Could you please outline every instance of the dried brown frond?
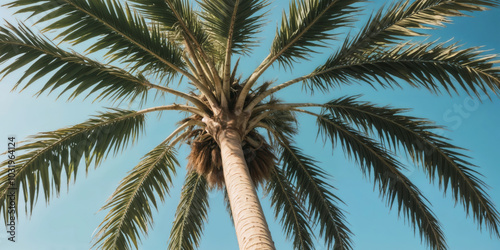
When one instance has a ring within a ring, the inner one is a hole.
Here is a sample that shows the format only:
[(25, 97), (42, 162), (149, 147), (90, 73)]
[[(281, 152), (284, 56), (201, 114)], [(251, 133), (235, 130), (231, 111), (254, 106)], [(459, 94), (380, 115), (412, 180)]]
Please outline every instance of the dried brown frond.
[[(218, 145), (213, 138), (206, 133), (200, 130), (193, 130), (192, 135), (196, 136), (191, 142), (191, 151), (188, 157), (188, 165), (187, 167), (189, 171), (195, 171), (199, 174), (205, 176), (210, 186), (222, 189), (224, 186), (224, 178), (223, 174), (221, 153)], [(254, 141), (260, 142), (259, 146), (253, 146), (249, 143), (244, 141), (242, 149), (243, 149), (245, 159), (252, 179), (255, 185), (261, 184), (265, 181), (269, 179), (271, 172), (271, 168), (275, 165), (276, 158), (272, 152), (271, 146), (266, 142), (263, 137), (256, 133), (253, 132), (248, 135)]]

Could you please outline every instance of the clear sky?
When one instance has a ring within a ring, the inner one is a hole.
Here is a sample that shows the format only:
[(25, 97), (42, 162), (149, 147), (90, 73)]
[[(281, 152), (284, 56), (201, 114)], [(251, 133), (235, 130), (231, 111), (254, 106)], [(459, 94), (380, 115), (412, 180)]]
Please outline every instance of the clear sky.
[[(146, 133), (140, 141), (115, 158), (111, 157), (98, 168), (90, 171), (87, 178), (82, 170), (75, 182), (57, 198), (52, 199), (47, 207), (41, 199), (34, 210), (33, 217), (21, 216), (18, 224), (17, 243), (7, 242), (7, 233), (0, 231), (0, 249), (15, 250), (33, 249), (46, 250), (89, 249), (93, 231), (105, 217), (106, 211), (97, 212), (128, 171), (138, 163), (141, 157), (165, 138), (174, 129), (174, 124), (181, 116), (176, 113), (163, 114), (160, 120), (153, 115), (148, 117)], [(375, 91), (362, 85), (341, 87), (326, 95), (312, 97), (301, 90), (300, 86), (288, 89), (279, 96), (285, 100), (322, 102), (346, 95), (364, 94), (362, 100), (371, 101), (379, 104), (412, 109), (410, 115), (428, 118), (449, 128), (442, 134), (452, 139), (454, 144), (470, 149), (466, 154), (473, 158), (472, 163), (479, 165), (483, 178), (490, 187), (489, 193), (493, 202), (500, 206), (500, 170), (498, 163), (500, 132), (498, 128), (500, 124), (500, 100), (497, 96), (490, 101), (486, 99), (482, 102), (463, 95), (450, 97), (446, 95), (438, 96), (430, 94), (426, 91), (410, 88)], [(348, 212), (347, 219), (354, 234), (355, 249), (367, 250), (408, 250), (427, 249), (403, 218), (398, 219), (397, 211), (390, 211), (379, 197), (370, 180), (363, 177), (357, 165), (345, 157), (341, 150), (332, 151), (330, 145), (323, 146), (321, 139), (316, 140), (315, 120), (299, 115), (301, 131), (295, 141), (310, 155), (316, 157), (322, 167), (332, 175), (331, 184), (337, 188), (335, 192), (346, 204), (341, 207)], [(33, 97), (34, 88), (21, 92), (10, 92), (20, 74), (13, 74), (0, 81), (0, 152), (6, 149), (8, 136), (15, 135), (18, 141), (38, 132), (49, 131), (85, 121), (89, 116), (113, 104), (80, 99), (68, 103), (64, 98), (56, 100), (56, 94)], [(402, 158), (408, 169), (407, 174), (431, 202), (433, 210), (441, 222), (450, 250), (465, 250), (469, 249), (490, 250), (500, 249), (500, 239), (490, 238), (487, 230), (479, 231), (472, 218), (467, 218), (462, 206), (454, 203), (450, 196), (445, 197), (436, 185), (430, 184), (420, 169)], [(433, 31), (434, 36), (431, 40), (447, 41), (452, 38), (468, 47), (485, 45), (484, 49), (500, 54), (500, 8), (488, 12), (472, 13), (472, 18), (455, 18), (453, 24), (444, 29)], [(222, 193), (214, 191), (210, 193), (210, 211), (200, 248), (204, 250), (237, 249), (236, 237), (222, 201)], [(155, 225), (143, 242), (140, 249), (165, 249), (179, 197), (185, 171), (187, 147), (179, 149), (178, 158), (182, 164), (169, 197), (154, 215)], [(265, 58), (283, 8), (287, 8), (288, 0), (277, 1), (271, 4), (271, 11), (268, 24), (261, 36), (263, 41), (250, 58), (242, 58), (241, 72), (245, 77)], [(264, 80), (275, 80), (279, 83), (308, 73), (340, 45), (335, 41), (325, 49), (325, 53), (314, 55), (310, 61), (303, 62), (293, 70), (285, 72), (277, 67), (264, 75)], [(274, 218), (268, 198), (261, 194), (264, 210), (278, 249), (291, 249), (291, 244), (283, 235), (280, 224)], [(0, 16), (10, 21), (16, 20), (11, 10), (0, 6)], [(85, 46), (72, 47), (75, 51), (83, 51)], [(316, 249), (325, 249), (320, 239)], [(374, 8), (372, 3), (367, 5), (368, 13)], [(360, 22), (364, 23), (367, 16), (359, 16)], [(166, 102), (160, 100), (157, 104), (161, 105)]]

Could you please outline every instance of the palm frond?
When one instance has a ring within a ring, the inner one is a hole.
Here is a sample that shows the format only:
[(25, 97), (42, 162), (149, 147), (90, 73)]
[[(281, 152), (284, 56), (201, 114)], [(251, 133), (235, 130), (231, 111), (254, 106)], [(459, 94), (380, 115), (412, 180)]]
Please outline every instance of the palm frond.
[(181, 199), (177, 208), (172, 230), (170, 236), (169, 249), (194, 249), (198, 247), (202, 236), (204, 224), (207, 220), (209, 206), (208, 199), (208, 192), (209, 186), (204, 176), (198, 174), (193, 170), (186, 175), (186, 179), (181, 194)]
[[(72, 178), (76, 179), (78, 169), (81, 159), (85, 159), (87, 172), (92, 161), (97, 166), (110, 152), (117, 153), (128, 144), (135, 141), (143, 129), (145, 119), (143, 113), (116, 109), (112, 109), (111, 112), (102, 113), (83, 123), (54, 131), (41, 133), (34, 136), (25, 144), (17, 148), (20, 155), (16, 158), (16, 175), (14, 180), (18, 193), (22, 187), (27, 211), (31, 212), (41, 190), (47, 203), (53, 191), (58, 194), (60, 190), (63, 170), (65, 171), (68, 185)], [(2, 162), (0, 170), (0, 206), (0, 211), (7, 215), (8, 204), (6, 195), (9, 187), (9, 182), (7, 162)]]
[(439, 185), (446, 192), (449, 187), (456, 202), (460, 201), (467, 213), (471, 210), (480, 227), (484, 222), (492, 233), (499, 235), (500, 216), (489, 197), (485, 192), (486, 184), (477, 177), (476, 166), (465, 160), (466, 156), (458, 152), (460, 148), (449, 143), (447, 139), (432, 132), (432, 130), (440, 128), (429, 121), (409, 116), (402, 115), (407, 110), (387, 107), (379, 107), (369, 103), (357, 101), (355, 97), (345, 97), (326, 103), (326, 109), (338, 118), (351, 122), (363, 128), (366, 132), (375, 134), (390, 147), (395, 150), (400, 146), (410, 154), (412, 160), (417, 164), (423, 166), (431, 180), (439, 179)]
[(302, 197), (307, 199), (309, 213), (311, 216), (311, 221), (320, 225), (320, 234), (324, 239), (327, 246), (337, 250), (344, 250), (353, 249), (351, 239), (352, 232), (348, 228), (343, 211), (334, 203), (343, 202), (328, 190), (334, 189), (332, 185), (328, 184), (324, 179), (327, 174), (318, 167), (313, 159), (304, 154), (297, 148), (291, 144), (290, 140), (283, 135), (274, 133), (279, 145), (281, 153), (280, 160), (283, 165), (283, 172), (287, 179), (296, 182), (297, 196)]
[(297, 134), (298, 126), (297, 121), (294, 113), (289, 110), (272, 110), (270, 111), (260, 112), (253, 117), (250, 121), (248, 129), (252, 129), (258, 125), (258, 123), (262, 123), (271, 128), (275, 131), (280, 131), (280, 133), (290, 136)]
[(398, 79), (405, 81), (413, 87), (423, 87), (433, 92), (440, 92), (442, 88), (449, 93), (453, 92), (458, 93), (460, 88), (470, 94), (474, 94), (478, 96), (482, 93), (488, 94), (491, 92), (499, 94), (500, 90), (500, 67), (496, 67), (495, 55), (485, 55), (476, 48), (461, 49), (457, 44), (451, 44), (431, 42), (427, 43), (404, 43), (379, 51), (374, 51), (364, 54), (358, 54), (357, 58), (352, 58), (340, 65), (336, 63), (334, 58), (330, 58), (324, 65), (317, 68), (306, 82), (311, 90), (318, 89), (326, 91), (333, 86), (353, 80), (367, 83), (373, 86), (377, 83), (384, 87), (399, 86)]
[[(16, 27), (7, 22), (7, 28), (0, 27), (0, 62), (6, 62), (14, 58), (13, 62), (4, 67), (0, 74), (8, 75), (24, 66), (30, 65), (13, 88), (21, 87), (25, 89), (44, 76), (51, 75), (50, 79), (43, 85), (37, 93), (39, 95), (47, 91), (51, 92), (57, 89), (62, 89), (59, 96), (70, 90), (69, 100), (86, 93), (86, 97), (94, 93), (99, 93), (96, 99), (127, 100), (133, 101), (136, 97), (144, 101), (151, 84), (141, 75), (135, 76), (119, 68), (102, 64), (77, 53), (65, 51), (50, 42), (44, 37), (36, 35), (23, 24)], [(26, 79), (30, 79), (22, 87), (21, 82)]]
[(313, 234), (309, 225), (309, 220), (307, 214), (307, 212), (303, 206), (303, 201), (297, 195), (295, 190), (297, 189), (294, 185), (287, 180), (284, 172), (280, 168), (273, 168), (271, 178), (266, 187), (266, 193), (271, 194), (271, 203), (275, 211), (275, 217), (277, 218), (281, 215), (280, 221), (282, 225), (287, 238), (292, 239), (294, 248), (295, 249), (305, 250), (310, 249), (314, 249), (314, 245), (312, 239)]
[[(184, 0), (129, 0), (135, 4), (133, 5), (137, 8), (151, 20), (160, 24), (163, 29), (170, 32), (183, 36), (202, 47), (207, 46), (208, 39), (208, 35), (204, 29), (203, 25), (198, 18), (197, 13), (192, 8), (188, 1)], [(179, 34), (180, 31), (184, 32)]]
[(329, 140), (335, 146), (338, 141), (348, 156), (354, 158), (362, 168), (364, 174), (368, 176), (373, 176), (374, 183), (378, 185), (380, 193), (387, 201), (388, 206), (391, 208), (396, 200), (398, 207), (398, 213), (410, 222), (416, 232), (418, 228), (421, 239), (425, 241), (431, 249), (441, 250), (446, 249), (446, 245), (443, 233), (437, 220), (432, 212), (426, 204), (426, 200), (416, 186), (413, 185), (409, 179), (400, 172), (402, 165), (378, 144), (372, 140), (360, 134), (341, 121), (336, 119), (330, 115), (317, 115), (317, 121), (319, 128), (319, 133)]
[(173, 74), (177, 72), (185, 73), (182, 69), (184, 65), (182, 59), (182, 52), (175, 44), (171, 43), (157, 25), (150, 27), (142, 17), (135, 13), (126, 5), (125, 6), (114, 0), (91, 0), (87, 1), (67, 0), (43, 0), (39, 1), (29, 0), (16, 0), (5, 6), (20, 8), (16, 13), (27, 13), (33, 16), (43, 14), (43, 17), (39, 18), (37, 22), (53, 21), (44, 30), (61, 30), (58, 36), (61, 40), (78, 44), (93, 38), (99, 39), (89, 47), (87, 51), (94, 52), (104, 49), (108, 50), (106, 54), (113, 60), (119, 59), (123, 62), (131, 64), (132, 69), (145, 69), (161, 74)]
[(310, 54), (314, 52), (313, 47), (322, 47), (326, 41), (333, 39), (336, 36), (330, 32), (336, 29), (348, 25), (353, 21), (353, 14), (357, 12), (358, 8), (354, 6), (360, 0), (293, 0), (290, 5), (288, 16), (283, 14), (281, 25), (272, 44), (270, 57), (272, 58), (270, 62), (277, 60), (280, 64), (289, 66), (298, 59), (304, 59), (308, 58)]
[(247, 96), (250, 90), (260, 76), (277, 60), (282, 66), (292, 67), (292, 63), (300, 59), (306, 59), (314, 52), (313, 48), (324, 46), (327, 41), (336, 37), (331, 33), (336, 29), (348, 25), (353, 21), (353, 15), (360, 9), (354, 5), (362, 0), (293, 0), (290, 5), (288, 18), (285, 12), (282, 17), (282, 24), (275, 37), (272, 44), (270, 53), (252, 74), (248, 79), (239, 97), (235, 106), (235, 110), (242, 110)]
[(222, 53), (220, 65), (223, 63), (223, 70), (222, 96), (229, 97), (232, 83), (231, 76), (231, 61), (233, 53), (242, 54), (247, 54), (258, 41), (254, 37), (255, 35), (264, 24), (263, 18), (266, 13), (261, 10), (269, 5), (268, 0), (250, 0), (246, 1), (234, 0), (204, 0), (199, 2), (204, 11), (202, 15), (205, 21), (205, 25), (215, 44)]
[(178, 163), (175, 157), (175, 151), (168, 141), (160, 144), (147, 154), (143, 158), (139, 164), (131, 170), (127, 176), (121, 181), (119, 186), (107, 202), (102, 209), (109, 209), (108, 213), (101, 224), (99, 226), (99, 230), (94, 237), (95, 242), (93, 246), (102, 249), (132, 249), (134, 245), (137, 250), (140, 238), (140, 234), (147, 234), (148, 230), (153, 224), (151, 204), (157, 209), (157, 196), (163, 202), (169, 191), (169, 187), (172, 183), (172, 179), (176, 172), (175, 169)]
[(219, 76), (215, 67), (215, 63), (221, 63), (213, 60), (220, 60), (221, 56), (217, 54), (220, 49), (215, 46), (206, 31), (204, 26), (187, 0), (148, 0), (144, 1), (132, 0), (139, 9), (146, 13), (146, 15), (156, 22), (165, 30), (169, 33), (173, 34), (172, 38), (177, 40), (184, 45), (184, 48), (188, 53), (197, 70), (190, 69), (196, 75), (198, 75), (200, 81), (206, 85), (212, 85), (205, 79), (211, 78), (216, 87), (220, 81)]
[(450, 17), (459, 16), (464, 16), (463, 12), (480, 11), (487, 10), (487, 7), (494, 7), (498, 5), (498, 1), (494, 0), (422, 0), (416, 1), (407, 0), (396, 2), (386, 9), (382, 8), (374, 15), (369, 19), (367, 23), (354, 38), (348, 38), (340, 50), (333, 57), (337, 64), (342, 64), (343, 61), (355, 58), (358, 54), (362, 54), (375, 48), (392, 44), (397, 43), (405, 38), (415, 36), (426, 36), (427, 34), (422, 32), (422, 29), (430, 29), (451, 22)]
[(264, 17), (266, 13), (262, 10), (269, 5), (268, 0), (250, 0), (246, 1), (230, 0), (217, 0), (213, 1), (207, 0), (201, 0), (200, 4), (204, 11), (201, 15), (206, 21), (207, 30), (224, 49), (229, 43), (232, 53), (247, 54), (258, 40), (255, 36), (260, 30), (264, 24)]

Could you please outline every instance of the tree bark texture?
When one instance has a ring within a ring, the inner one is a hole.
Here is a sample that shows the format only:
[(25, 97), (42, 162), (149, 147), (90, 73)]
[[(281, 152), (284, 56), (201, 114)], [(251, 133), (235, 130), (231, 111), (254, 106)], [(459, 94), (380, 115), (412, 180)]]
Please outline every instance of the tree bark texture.
[(255, 185), (251, 179), (242, 148), (242, 142), (239, 133), (233, 129), (223, 129), (218, 136), (222, 157), (223, 172), (227, 191), (229, 198), (238, 241), (240, 250), (262, 250), (275, 249), (274, 243), (271, 236), (260, 202), (257, 195)]

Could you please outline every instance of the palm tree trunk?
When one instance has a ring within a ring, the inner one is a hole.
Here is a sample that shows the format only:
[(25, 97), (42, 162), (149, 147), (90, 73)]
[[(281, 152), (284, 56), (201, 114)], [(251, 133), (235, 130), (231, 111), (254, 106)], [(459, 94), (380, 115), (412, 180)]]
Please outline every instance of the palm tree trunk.
[(262, 250), (275, 249), (273, 241), (259, 200), (256, 191), (254, 184), (251, 179), (247, 165), (245, 160), (239, 133), (233, 129), (224, 129), (219, 135), (219, 144), (221, 151), (224, 176), (226, 187), (230, 202), (234, 222), (240, 250), (252, 250), (257, 249)]

